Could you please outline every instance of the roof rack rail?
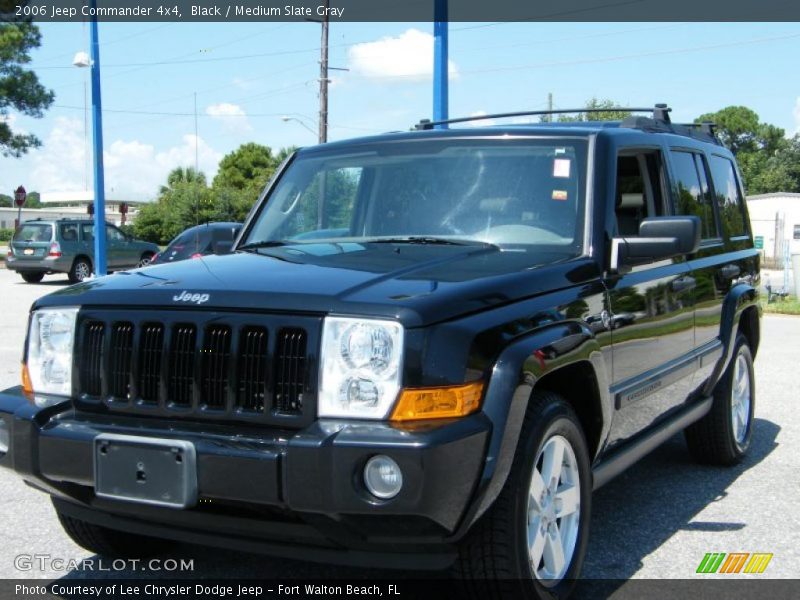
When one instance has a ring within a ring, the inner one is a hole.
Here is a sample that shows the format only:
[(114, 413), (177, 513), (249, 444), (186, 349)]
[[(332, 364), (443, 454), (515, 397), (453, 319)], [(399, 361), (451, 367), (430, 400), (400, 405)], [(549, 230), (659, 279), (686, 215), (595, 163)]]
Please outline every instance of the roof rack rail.
[(436, 121), (425, 119), (420, 120), (415, 126), (415, 130), (429, 130), (439, 125), (503, 118), (526, 116), (545, 116), (557, 114), (577, 114), (611, 112), (652, 113), (653, 120), (670, 123), (669, 116), (670, 108), (665, 104), (657, 104), (653, 107), (642, 108), (632, 107), (624, 107), (584, 108), (526, 111), (481, 115)]

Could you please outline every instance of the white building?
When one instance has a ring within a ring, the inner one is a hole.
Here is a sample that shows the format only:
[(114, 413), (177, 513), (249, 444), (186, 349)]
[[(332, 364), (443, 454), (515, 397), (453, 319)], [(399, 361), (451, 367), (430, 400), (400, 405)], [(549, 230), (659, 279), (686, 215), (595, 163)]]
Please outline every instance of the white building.
[(783, 259), (784, 245), (788, 240), (789, 248), (789, 254), (800, 253), (800, 193), (787, 193), (779, 192), (759, 195), (747, 196), (747, 204), (754, 238), (757, 247), (761, 246), (764, 258), (773, 259)]
[[(23, 207), (21, 213), (21, 220), (24, 221), (38, 218), (45, 219), (70, 218), (90, 218), (88, 211), (88, 205), (93, 203), (94, 195), (92, 191), (82, 191), (66, 193), (53, 193), (43, 192), (40, 196), (40, 202), (44, 205), (51, 205), (44, 208), (35, 209)], [(122, 215), (119, 211), (121, 203), (128, 204), (128, 212), (125, 219), (126, 223), (132, 223), (138, 211), (138, 207), (145, 202), (113, 196), (106, 196), (106, 221), (118, 225), (122, 224)], [(0, 229), (13, 228), (19, 211), (16, 207), (0, 207)]]

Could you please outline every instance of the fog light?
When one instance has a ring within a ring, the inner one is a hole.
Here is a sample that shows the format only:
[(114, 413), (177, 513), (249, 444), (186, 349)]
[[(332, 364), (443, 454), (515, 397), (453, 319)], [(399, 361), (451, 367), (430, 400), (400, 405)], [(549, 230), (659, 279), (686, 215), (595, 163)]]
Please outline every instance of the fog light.
[(4, 419), (0, 418), (0, 455), (4, 455), (8, 452), (10, 440), (10, 435), (8, 425)]
[(381, 499), (389, 499), (394, 497), (399, 493), (403, 483), (402, 473), (397, 463), (390, 457), (383, 455), (378, 455), (369, 459), (364, 470), (364, 481), (367, 488), (371, 494)]

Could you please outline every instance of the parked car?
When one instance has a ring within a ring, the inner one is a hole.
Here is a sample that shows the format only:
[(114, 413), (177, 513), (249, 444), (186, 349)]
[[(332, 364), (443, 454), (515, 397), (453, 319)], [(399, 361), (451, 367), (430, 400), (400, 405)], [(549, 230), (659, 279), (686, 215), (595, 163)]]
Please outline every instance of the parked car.
[[(7, 268), (18, 272), (27, 283), (39, 283), (46, 274), (66, 273), (71, 283), (81, 282), (92, 274), (94, 255), (94, 221), (87, 219), (61, 219), (47, 220), (37, 219), (24, 222), (16, 231), (9, 246), (6, 262)], [(131, 237), (112, 224), (106, 223), (107, 252), (107, 269), (113, 271), (147, 265), (159, 249), (157, 245)]]
[(666, 107), (657, 106), (652, 115), (614, 123), (538, 124), (420, 130), (325, 144), (297, 151), (277, 174), (246, 222), (232, 254), (149, 268), (149, 277), (109, 277), (43, 297), (32, 308), (21, 386), (0, 393), (0, 421), (15, 441), (0, 462), (51, 497), (67, 535), (90, 552), (128, 554), (162, 549), (168, 540), (183, 540), (312, 560), (445, 570), (476, 585), (482, 597), (567, 597), (580, 573), (588, 538), (593, 491), (678, 432), (684, 431), (690, 454), (703, 464), (730, 465), (742, 460), (753, 437), (755, 397), (753, 363), (760, 341), (759, 254), (754, 247), (735, 157), (717, 141), (710, 128), (672, 124)]
[(189, 228), (174, 238), (164, 250), (153, 257), (150, 264), (160, 264), (179, 261), (191, 258), (197, 258), (212, 254), (224, 254), (229, 252), (242, 227), (242, 223), (228, 222), (211, 222)]

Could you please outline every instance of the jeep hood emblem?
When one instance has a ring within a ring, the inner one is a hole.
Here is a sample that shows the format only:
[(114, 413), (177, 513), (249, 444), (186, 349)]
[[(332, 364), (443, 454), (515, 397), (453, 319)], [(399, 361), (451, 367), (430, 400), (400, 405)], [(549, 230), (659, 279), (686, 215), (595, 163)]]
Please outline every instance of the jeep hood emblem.
[(173, 296), (173, 301), (178, 302), (182, 302), (186, 303), (189, 302), (194, 303), (198, 305), (202, 304), (206, 302), (210, 299), (210, 294), (206, 293), (191, 293), (184, 290), (180, 294)]

